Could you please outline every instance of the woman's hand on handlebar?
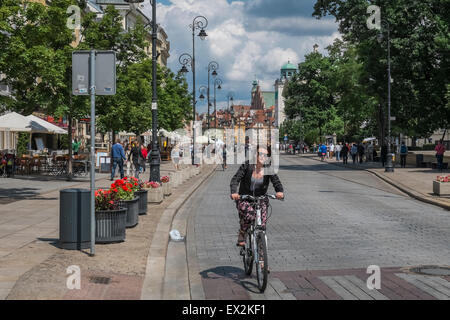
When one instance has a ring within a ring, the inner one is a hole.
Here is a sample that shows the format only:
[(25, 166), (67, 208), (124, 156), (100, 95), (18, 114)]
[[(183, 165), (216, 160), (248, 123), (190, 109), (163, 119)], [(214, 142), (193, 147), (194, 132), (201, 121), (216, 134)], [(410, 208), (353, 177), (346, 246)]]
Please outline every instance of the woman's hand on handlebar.
[(280, 200), (283, 199), (284, 199), (284, 193), (282, 192), (277, 192), (276, 194), (276, 198)]
[(239, 200), (240, 199), (240, 195), (236, 193), (232, 194), (230, 196), (232, 200)]

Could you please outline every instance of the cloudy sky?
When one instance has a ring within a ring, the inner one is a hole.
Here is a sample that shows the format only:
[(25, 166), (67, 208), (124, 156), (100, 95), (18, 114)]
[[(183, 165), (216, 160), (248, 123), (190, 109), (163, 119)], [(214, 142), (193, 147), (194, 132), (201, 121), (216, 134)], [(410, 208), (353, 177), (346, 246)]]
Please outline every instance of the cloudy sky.
[[(202, 42), (199, 37), (195, 36), (196, 80), (197, 98), (199, 94), (198, 89), (201, 85), (207, 85), (207, 65), (211, 60), (219, 63), (218, 76), (223, 82), (222, 90), (217, 92), (217, 105), (219, 109), (227, 107), (227, 94), (232, 91), (235, 104), (250, 104), (251, 83), (256, 78), (264, 90), (274, 90), (273, 86), (276, 79), (280, 77), (280, 67), (289, 60), (295, 65), (304, 60), (304, 55), (312, 51), (313, 44), (317, 43), (321, 52), (339, 36), (334, 18), (317, 20), (312, 16), (314, 0), (159, 0), (157, 8), (157, 22), (163, 26), (168, 36), (171, 48), (168, 65), (175, 73), (181, 66), (178, 61), (179, 56), (184, 53), (192, 54), (192, 32), (189, 26), (197, 15), (205, 16), (208, 20), (208, 25), (205, 30), (209, 36)], [(206, 112), (206, 102), (197, 101), (198, 112)], [(192, 74), (190, 71), (186, 76), (191, 91), (192, 89)], [(145, 11), (150, 17), (151, 9), (147, 1)]]

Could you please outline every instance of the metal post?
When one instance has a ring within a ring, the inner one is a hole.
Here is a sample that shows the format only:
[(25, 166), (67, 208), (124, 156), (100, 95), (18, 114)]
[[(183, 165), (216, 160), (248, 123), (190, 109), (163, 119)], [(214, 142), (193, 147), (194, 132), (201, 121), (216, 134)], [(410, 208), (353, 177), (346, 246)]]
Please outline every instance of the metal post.
[(196, 164), (195, 163), (195, 156), (194, 158), (195, 152), (195, 125), (196, 115), (195, 108), (196, 104), (195, 85), (195, 18), (194, 21), (192, 25), (192, 36), (193, 48), (192, 63), (193, 83), (193, 128), (192, 126), (193, 134), (192, 138), (193, 143), (192, 156), (192, 165)]
[(157, 52), (156, 48), (157, 36), (156, 11), (156, 0), (151, 0), (152, 8), (152, 149), (151, 153), (150, 174), (150, 181), (160, 182), (160, 151), (157, 142), (158, 110), (157, 109)]
[(91, 111), (91, 150), (90, 185), (90, 198), (91, 230), (91, 242), (90, 255), (93, 256), (95, 255), (95, 163), (96, 165), (95, 156), (95, 59), (96, 51), (91, 49), (90, 53), (90, 57), (89, 61), (90, 65), (90, 70), (89, 85), (90, 89)]
[(208, 65), (208, 78), (207, 95), (207, 105), (208, 103), (207, 110), (208, 113), (207, 118), (208, 136), (208, 147), (210, 143), (210, 65)]
[(388, 156), (385, 171), (388, 172), (394, 172), (393, 153), (392, 155), (391, 144), (391, 75), (390, 54), (390, 28), (388, 23), (386, 21), (388, 36), (388, 40), (387, 38), (388, 46), (388, 134), (389, 140), (387, 154), (388, 152)]

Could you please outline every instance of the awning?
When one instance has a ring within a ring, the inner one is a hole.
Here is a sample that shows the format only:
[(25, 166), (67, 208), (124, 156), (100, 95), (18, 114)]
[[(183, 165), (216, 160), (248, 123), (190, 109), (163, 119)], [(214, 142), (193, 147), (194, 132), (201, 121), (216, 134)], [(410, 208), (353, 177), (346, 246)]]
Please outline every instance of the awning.
[(47, 129), (49, 131), (46, 133), (61, 134), (68, 134), (68, 132), (62, 128), (59, 127), (51, 123), (33, 115), (30, 115), (25, 118), (27, 118), (31, 121), (32, 125), (40, 125)]
[(12, 112), (7, 114), (0, 117), (0, 131), (23, 132), (30, 132), (31, 130), (31, 125), (29, 119), (15, 112)]
[(362, 141), (364, 142), (368, 142), (373, 141), (378, 139), (375, 137), (369, 137), (371, 138), (366, 138)]

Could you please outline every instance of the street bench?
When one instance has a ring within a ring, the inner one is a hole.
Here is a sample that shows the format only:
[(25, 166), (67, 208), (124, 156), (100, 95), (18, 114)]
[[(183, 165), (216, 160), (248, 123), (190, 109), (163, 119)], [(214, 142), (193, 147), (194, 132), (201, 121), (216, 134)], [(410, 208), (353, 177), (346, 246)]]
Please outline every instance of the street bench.
[(420, 167), (423, 168), (430, 168), (432, 167), (432, 163), (431, 161), (425, 162), (427, 161), (423, 161), (420, 163)]
[[(431, 162), (431, 168), (433, 169), (437, 169), (437, 162), (433, 162), (432, 164)], [(448, 168), (448, 164), (447, 162), (443, 162), (442, 167), (442, 169), (446, 169)]]

